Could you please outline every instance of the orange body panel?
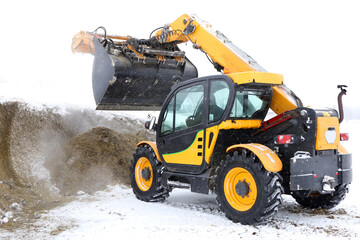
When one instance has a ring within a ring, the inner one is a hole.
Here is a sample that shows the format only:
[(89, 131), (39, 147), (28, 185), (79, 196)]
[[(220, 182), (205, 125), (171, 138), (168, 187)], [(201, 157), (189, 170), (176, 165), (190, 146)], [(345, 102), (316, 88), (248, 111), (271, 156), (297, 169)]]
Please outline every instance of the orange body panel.
[(162, 161), (161, 160), (156, 144), (156, 142), (150, 141), (142, 141), (138, 143), (137, 146), (138, 147), (144, 145), (149, 145), (153, 150), (155, 154), (158, 161)]
[(274, 86), (273, 88), (273, 92), (272, 101), (270, 107), (276, 114), (280, 114), (286, 111), (295, 109), (297, 108), (296, 104), (291, 101), (288, 97), (281, 89), (280, 87)]
[(229, 152), (234, 151), (238, 149), (244, 148), (249, 150), (255, 154), (260, 160), (265, 168), (267, 170), (271, 172), (278, 172), (282, 170), (282, 162), (276, 154), (275, 152), (274, 152), (269, 148), (261, 144), (253, 143), (249, 144), (237, 144), (230, 147), (225, 151)]
[[(337, 117), (318, 117), (317, 120), (317, 127), (316, 142), (315, 149), (318, 150), (338, 149), (340, 144), (340, 138), (339, 121)], [(336, 134), (333, 138), (333, 142), (328, 142), (329, 136), (327, 140), (326, 137), (326, 132), (327, 132), (329, 128), (334, 128), (336, 132)]]

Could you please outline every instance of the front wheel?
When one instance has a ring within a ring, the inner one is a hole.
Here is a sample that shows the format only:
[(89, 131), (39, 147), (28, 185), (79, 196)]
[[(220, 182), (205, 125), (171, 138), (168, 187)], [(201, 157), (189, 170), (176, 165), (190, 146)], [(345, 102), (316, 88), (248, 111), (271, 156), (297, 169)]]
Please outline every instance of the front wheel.
[(158, 201), (164, 201), (169, 195), (169, 190), (162, 186), (161, 182), (162, 166), (161, 162), (156, 159), (156, 155), (151, 147), (147, 145), (143, 145), (138, 147), (136, 151), (133, 155), (133, 159), (131, 161), (131, 165), (130, 170), (131, 184), (133, 191), (137, 198), (143, 201), (149, 202)]
[(265, 169), (257, 157), (253, 153), (244, 150), (243, 152), (236, 151), (228, 155), (225, 161), (222, 161), (220, 165), (217, 169), (217, 176), (215, 180), (215, 192), (217, 196), (217, 201), (221, 208), (225, 213), (227, 218), (235, 222), (239, 222), (247, 225), (260, 223), (264, 222), (277, 212), (279, 206), (282, 202), (281, 194), (284, 192), (281, 183), (281, 178), (278, 173), (270, 172)]

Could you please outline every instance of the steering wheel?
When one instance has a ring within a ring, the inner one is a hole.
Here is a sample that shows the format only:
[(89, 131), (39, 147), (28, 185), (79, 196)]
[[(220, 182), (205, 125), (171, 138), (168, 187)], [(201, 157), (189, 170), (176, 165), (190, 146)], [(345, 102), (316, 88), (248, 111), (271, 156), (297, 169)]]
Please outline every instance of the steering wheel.
[(186, 125), (189, 127), (194, 125), (195, 117), (196, 116), (191, 116), (187, 117), (186, 121)]

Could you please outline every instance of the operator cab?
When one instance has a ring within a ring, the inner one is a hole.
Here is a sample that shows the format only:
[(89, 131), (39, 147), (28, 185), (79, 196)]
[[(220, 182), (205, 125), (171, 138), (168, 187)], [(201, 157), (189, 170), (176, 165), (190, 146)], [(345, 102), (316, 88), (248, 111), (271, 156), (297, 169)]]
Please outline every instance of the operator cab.
[(237, 120), (256, 120), (260, 122), (264, 119), (268, 111), (270, 105), (272, 94), (272, 90), (271, 86), (262, 84), (243, 84), (239, 85), (234, 83), (232, 79), (225, 75), (217, 75), (208, 77), (200, 78), (181, 83), (175, 86), (165, 101), (159, 116), (159, 122), (157, 128), (157, 146), (163, 163), (169, 170), (179, 172), (184, 172), (196, 174), (203, 172), (208, 166), (215, 141), (214, 134), (207, 134), (220, 125), (224, 122), (235, 125)]

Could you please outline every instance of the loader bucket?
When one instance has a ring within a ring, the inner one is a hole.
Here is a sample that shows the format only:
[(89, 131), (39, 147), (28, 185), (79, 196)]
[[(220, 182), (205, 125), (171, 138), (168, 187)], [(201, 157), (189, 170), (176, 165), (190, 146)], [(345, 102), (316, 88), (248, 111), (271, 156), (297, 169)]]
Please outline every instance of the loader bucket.
[(92, 82), (95, 101), (97, 105), (97, 110), (159, 110), (167, 95), (170, 91), (172, 85), (176, 82), (183, 81), (197, 77), (197, 69), (190, 61), (186, 59), (184, 64), (179, 64), (174, 60), (170, 60), (163, 63), (154, 58), (147, 58), (144, 60), (128, 56), (122, 53), (116, 56), (108, 53), (96, 37), (93, 41), (95, 52), (95, 56), (93, 66)]

